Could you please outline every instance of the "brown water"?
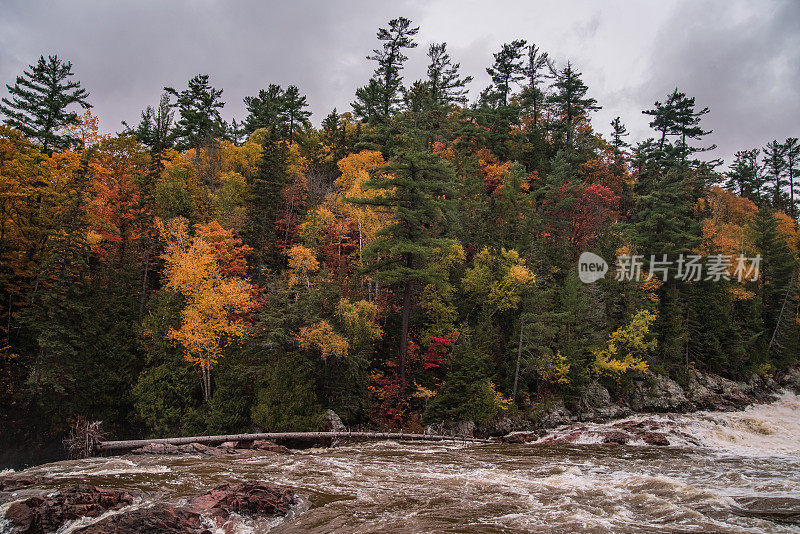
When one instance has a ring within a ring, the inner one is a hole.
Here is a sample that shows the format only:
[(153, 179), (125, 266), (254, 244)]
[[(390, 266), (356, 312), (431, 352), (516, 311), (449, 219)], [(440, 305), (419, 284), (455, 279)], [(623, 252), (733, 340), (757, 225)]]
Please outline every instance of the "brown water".
[[(295, 454), (212, 458), (151, 456), (147, 457), (116, 457), (54, 463), (28, 469), (26, 473), (49, 477), (39, 489), (58, 489), (77, 483), (142, 490), (146, 496), (140, 507), (162, 499), (179, 500), (229, 481), (266, 480), (294, 487), (305, 497), (289, 519), (277, 521), (236, 520), (238, 532), (318, 533), (333, 532), (800, 532), (800, 398), (787, 393), (777, 403), (752, 407), (744, 412), (658, 417), (669, 428), (670, 448), (593, 444), (590, 432), (582, 444), (538, 445), (457, 445), (381, 442), (302, 451)], [(24, 496), (28, 490), (1, 496), (0, 518), (9, 501)], [(67, 533), (82, 522), (62, 530)]]

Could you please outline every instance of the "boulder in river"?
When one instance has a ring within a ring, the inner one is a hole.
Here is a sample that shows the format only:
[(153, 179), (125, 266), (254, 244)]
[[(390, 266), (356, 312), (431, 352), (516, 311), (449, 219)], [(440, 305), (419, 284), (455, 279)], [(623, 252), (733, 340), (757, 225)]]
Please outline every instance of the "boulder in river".
[(0, 476), (0, 491), (12, 491), (24, 487), (34, 485), (40, 481), (34, 476), (10, 474), (8, 475)]
[(106, 517), (90, 525), (81, 528), (75, 531), (84, 534), (148, 534), (152, 533), (167, 534), (210, 534), (211, 530), (205, 527), (202, 516), (197, 512), (187, 508), (165, 503), (158, 503), (150, 507), (137, 509)]
[(204, 494), (191, 500), (190, 505), (191, 509), (200, 512), (206, 512), (215, 517), (224, 519), (232, 512), (242, 515), (261, 516), (285, 516), (290, 510), (296, 499), (294, 491), (289, 488), (273, 484), (261, 482), (244, 482), (242, 483), (231, 483), (218, 486)]
[(105, 489), (84, 485), (78, 485), (66, 490), (45, 496), (34, 496), (11, 504), (7, 510), (4, 517), (14, 525), (14, 532), (34, 534), (57, 531), (65, 522), (83, 517), (97, 517), (110, 510), (117, 510), (134, 503), (135, 496), (125, 490)]

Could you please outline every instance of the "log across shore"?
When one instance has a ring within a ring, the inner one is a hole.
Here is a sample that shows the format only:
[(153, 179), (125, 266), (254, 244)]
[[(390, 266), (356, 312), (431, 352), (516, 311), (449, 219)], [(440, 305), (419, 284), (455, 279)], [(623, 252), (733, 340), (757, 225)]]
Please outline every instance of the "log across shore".
[(94, 444), (95, 451), (100, 453), (135, 449), (151, 444), (159, 444), (182, 445), (193, 443), (212, 444), (218, 444), (226, 442), (263, 440), (279, 441), (284, 440), (295, 440), (310, 441), (321, 439), (392, 440), (427, 441), (446, 441), (491, 443), (491, 440), (468, 437), (390, 432), (361, 432), (332, 431), (328, 432), (288, 432), (222, 435), (147, 439), (137, 440), (109, 441), (99, 441)]

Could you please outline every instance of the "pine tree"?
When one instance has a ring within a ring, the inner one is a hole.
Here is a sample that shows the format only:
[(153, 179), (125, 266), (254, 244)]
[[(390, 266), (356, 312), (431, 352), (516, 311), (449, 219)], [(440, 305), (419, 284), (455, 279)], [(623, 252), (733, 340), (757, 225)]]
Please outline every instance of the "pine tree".
[(674, 125), (677, 120), (677, 112), (675, 104), (676, 90), (668, 96), (664, 103), (656, 101), (653, 109), (641, 111), (642, 113), (653, 117), (653, 120), (648, 125), (661, 134), (658, 143), (658, 150), (663, 151), (665, 147), (666, 139), (674, 130)]
[(278, 236), (277, 223), (283, 200), (283, 190), (289, 180), (287, 172), (288, 149), (285, 142), (278, 140), (273, 130), (267, 130), (262, 145), (262, 153), (256, 174), (249, 181), (251, 198), (248, 204), (248, 220), (246, 234), (248, 243), (254, 250), (255, 260), (253, 264), (254, 273), (253, 278), (257, 285), (263, 283), (267, 268), (277, 266), (279, 255), (276, 247)]
[(281, 135), (285, 135), (286, 117), (286, 101), (283, 90), (279, 85), (273, 84), (269, 84), (268, 88), (259, 90), (258, 95), (245, 97), (244, 102), (248, 114), (244, 122), (245, 133), (249, 134), (260, 128), (267, 128), (277, 132)]
[(681, 162), (685, 163), (688, 157), (695, 153), (707, 151), (715, 149), (716, 145), (700, 148), (689, 146), (688, 141), (693, 140), (699, 141), (703, 137), (712, 133), (712, 130), (703, 130), (700, 124), (703, 116), (709, 113), (709, 108), (705, 108), (698, 110), (695, 109), (695, 97), (688, 97), (683, 93), (678, 93), (677, 90), (673, 94), (673, 100), (675, 108), (676, 118), (674, 126), (674, 134), (679, 137), (678, 148)]
[(764, 158), (763, 166), (766, 174), (769, 178), (769, 182), (772, 188), (772, 196), (771, 200), (772, 206), (775, 210), (785, 210), (786, 198), (784, 189), (786, 182), (785, 174), (786, 170), (786, 161), (785, 159), (786, 151), (783, 145), (776, 140), (772, 140), (763, 150)]
[[(703, 137), (713, 132), (704, 130), (699, 126), (703, 116), (710, 112), (707, 107), (696, 111), (694, 97), (687, 97), (685, 93), (679, 92), (676, 88), (667, 98), (664, 103), (656, 101), (653, 109), (643, 111), (642, 113), (653, 117), (650, 126), (661, 134), (658, 143), (658, 159), (665, 159), (676, 164), (684, 165), (690, 156), (698, 152), (713, 150), (717, 145), (699, 148), (688, 145), (690, 140), (700, 141)], [(668, 137), (677, 137), (678, 139), (674, 145), (670, 145), (666, 142)]]
[(673, 169), (664, 174), (651, 177), (647, 180), (639, 182), (634, 224), (634, 241), (646, 255), (676, 254), (690, 254), (700, 243), (700, 226), (694, 215), (694, 208), (698, 195), (698, 183), (693, 171), (684, 171)]
[(619, 115), (610, 124), (612, 128), (612, 144), (616, 150), (620, 150), (625, 147), (630, 147), (629, 143), (625, 142), (622, 138), (629, 135), (625, 126), (621, 122)]
[(374, 78), (370, 80), (366, 86), (361, 87), (356, 90), (356, 100), (351, 104), (354, 114), (365, 122), (372, 124), (380, 123), (383, 119), (381, 111), (381, 101), (383, 92), (380, 82)]
[(797, 266), (797, 260), (778, 229), (778, 222), (772, 209), (768, 207), (760, 207), (753, 222), (753, 229), (755, 236), (755, 246), (761, 256), (761, 261), (759, 275), (759, 295), (763, 304), (763, 321), (765, 333), (768, 338), (772, 336), (781, 318), (781, 311), (786, 295), (796, 288), (797, 282), (796, 270)]
[(304, 109), (308, 106), (305, 95), (301, 95), (298, 88), (293, 85), (289, 85), (286, 90), (283, 96), (286, 120), (288, 121), (288, 139), (290, 144), (294, 142), (294, 135), (297, 126), (307, 126), (310, 124), (308, 120), (312, 113)]
[(740, 196), (748, 198), (757, 203), (761, 202), (762, 195), (763, 181), (761, 173), (761, 168), (758, 162), (759, 149), (737, 151), (734, 156), (734, 161), (726, 174), (727, 180), (725, 183), (726, 188)]
[(88, 93), (80, 86), (80, 82), (69, 80), (73, 76), (71, 63), (62, 61), (56, 56), (49, 56), (46, 61), (42, 55), (36, 65), (32, 65), (17, 78), (14, 86), (6, 85), (11, 100), (5, 97), (1, 98), (0, 111), (6, 116), (4, 123), (19, 130), (27, 137), (38, 143), (46, 153), (68, 148), (76, 143), (76, 139), (58, 132), (65, 126), (78, 124), (78, 114), (67, 109), (74, 104), (86, 109), (93, 107), (86, 101)]
[(522, 59), (526, 44), (526, 40), (515, 40), (510, 43), (504, 43), (501, 47), (500, 51), (494, 54), (494, 64), (490, 67), (485, 69), (492, 79), (495, 93), (501, 106), (507, 106), (513, 84), (518, 82), (524, 78), (524, 65)]
[(385, 122), (397, 111), (397, 107), (401, 100), (403, 86), (401, 73), (405, 62), (408, 58), (404, 55), (403, 50), (418, 47), (413, 38), (419, 31), (419, 27), (411, 27), (411, 21), (403, 17), (389, 21), (389, 28), (379, 28), (377, 38), (384, 43), (381, 49), (373, 49), (373, 54), (366, 58), (375, 61), (378, 65), (372, 78), (367, 86), (358, 90), (356, 94), (357, 100), (352, 104), (355, 114), (365, 120), (376, 122)]
[(556, 90), (547, 100), (553, 104), (558, 111), (561, 118), (559, 122), (560, 128), (564, 133), (567, 147), (572, 147), (575, 127), (577, 120), (587, 117), (590, 112), (600, 109), (595, 99), (586, 97), (588, 88), (581, 79), (581, 73), (573, 69), (570, 62), (557, 74), (553, 85)]
[(375, 197), (348, 199), (355, 203), (386, 208), (392, 214), (392, 223), (378, 232), (376, 240), (364, 251), (364, 257), (374, 278), (385, 284), (402, 288), (402, 317), (399, 352), (400, 377), (404, 380), (408, 343), (409, 321), (414, 290), (436, 281), (442, 272), (429, 262), (434, 251), (450, 242), (444, 236), (450, 218), (451, 204), (449, 198), (453, 171), (440, 157), (419, 147), (419, 142), (413, 142), (394, 150), (389, 164), (363, 184), (365, 188), (380, 191)]
[(795, 198), (796, 186), (797, 188), (796, 179), (800, 177), (800, 145), (797, 138), (788, 138), (783, 145), (786, 161), (786, 171), (788, 175), (789, 191), (790, 198), (789, 203), (789, 213), (795, 221), (797, 219), (797, 204)]
[(171, 106), (178, 109), (181, 118), (176, 123), (173, 135), (177, 147), (183, 149), (191, 148), (196, 149), (210, 145), (215, 139), (224, 135), (226, 128), (219, 111), (226, 104), (221, 101), (222, 89), (217, 90), (209, 85), (209, 77), (206, 73), (193, 77), (188, 83), (188, 88), (180, 92), (170, 87), (163, 88), (167, 94), (175, 96), (177, 100)]
[(434, 44), (430, 45), (428, 55), (430, 61), (427, 71), (428, 78), (427, 83), (432, 100), (439, 105), (446, 107), (453, 105), (463, 105), (467, 100), (467, 92), (466, 85), (472, 81), (472, 76), (461, 77), (459, 71), (460, 63), (453, 63), (446, 49), (446, 43)]
[(522, 94), (524, 104), (532, 109), (534, 129), (538, 126), (539, 118), (541, 112), (541, 108), (545, 101), (545, 93), (539, 86), (546, 79), (552, 77), (553, 66), (550, 60), (547, 52), (541, 52), (539, 48), (534, 44), (530, 44), (527, 48), (526, 61), (522, 71), (527, 81)]

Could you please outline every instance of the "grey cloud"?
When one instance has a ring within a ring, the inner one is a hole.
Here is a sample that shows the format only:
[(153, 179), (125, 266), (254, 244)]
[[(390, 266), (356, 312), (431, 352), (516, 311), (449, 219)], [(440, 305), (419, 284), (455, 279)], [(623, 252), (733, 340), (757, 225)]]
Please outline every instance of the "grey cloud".
[(595, 127), (604, 134), (612, 117), (620, 115), (636, 138), (649, 135), (646, 118), (640, 112), (676, 86), (713, 110), (707, 121), (724, 158), (739, 148), (762, 145), (770, 139), (796, 135), (800, 116), (796, 96), (800, 81), (799, 2), (790, 0), (755, 3), (740, 1), (666, 2), (650, 5), (614, 0), (598, 10), (596, 1), (575, 2), (507, 0), (500, 5), (462, 0), (346, 1), (315, 1), (203, 0), (141, 1), (73, 0), (69, 2), (0, 1), (0, 82), (6, 84), (41, 54), (55, 53), (72, 61), (76, 76), (89, 91), (104, 130), (117, 131), (121, 120), (135, 121), (141, 108), (156, 103), (163, 86), (184, 87), (191, 75), (209, 73), (213, 84), (224, 89), (225, 118), (243, 118), (242, 98), (271, 83), (298, 85), (308, 98), (316, 125), (333, 107), (348, 111), (356, 88), (366, 82), (374, 67), (364, 57), (376, 46), (375, 31), (391, 18), (405, 15), (421, 25), (418, 49), (412, 51), (405, 75), (408, 82), (425, 75), (427, 44), (448, 40), (451, 55), (462, 64), (462, 72), (475, 76), (470, 96), (475, 97), (489, 82), (484, 70), (501, 42), (521, 37), (536, 42), (561, 62), (572, 59), (604, 109), (595, 115)]

